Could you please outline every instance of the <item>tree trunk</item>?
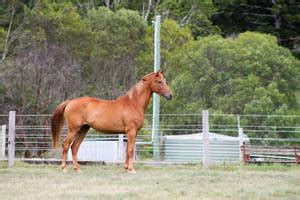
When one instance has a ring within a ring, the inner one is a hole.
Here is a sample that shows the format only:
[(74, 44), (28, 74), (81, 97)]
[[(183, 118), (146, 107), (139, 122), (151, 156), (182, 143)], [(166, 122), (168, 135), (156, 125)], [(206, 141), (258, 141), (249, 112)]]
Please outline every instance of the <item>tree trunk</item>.
[(276, 29), (280, 29), (281, 27), (282, 20), (280, 19), (282, 19), (280, 14), (279, 14), (275, 16), (275, 27)]
[(105, 0), (105, 6), (108, 8), (110, 8), (110, 0)]
[(14, 0), (12, 7), (12, 11), (10, 19), (9, 26), (7, 33), (6, 39), (5, 41), (5, 45), (2, 57), (2, 61), (6, 58), (10, 44), (9, 40), (12, 26), (15, 13), (16, 9), (15, 2)]
[(148, 7), (144, 17), (144, 20), (147, 21), (150, 13), (151, 12), (152, 0), (149, 0)]

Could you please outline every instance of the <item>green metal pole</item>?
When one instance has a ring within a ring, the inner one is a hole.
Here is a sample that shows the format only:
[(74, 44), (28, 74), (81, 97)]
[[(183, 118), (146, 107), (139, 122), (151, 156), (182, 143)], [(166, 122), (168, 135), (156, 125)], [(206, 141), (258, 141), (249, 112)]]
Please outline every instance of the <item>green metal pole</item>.
[[(160, 146), (160, 138), (159, 123), (160, 103), (160, 99), (159, 95), (155, 94), (153, 96), (153, 115), (152, 126), (153, 146), (153, 158), (154, 162), (159, 160), (160, 149), (159, 144)], [(161, 18), (158, 14), (158, 16), (156, 16), (155, 24), (154, 43), (154, 72), (157, 72), (160, 68), (160, 22)]]

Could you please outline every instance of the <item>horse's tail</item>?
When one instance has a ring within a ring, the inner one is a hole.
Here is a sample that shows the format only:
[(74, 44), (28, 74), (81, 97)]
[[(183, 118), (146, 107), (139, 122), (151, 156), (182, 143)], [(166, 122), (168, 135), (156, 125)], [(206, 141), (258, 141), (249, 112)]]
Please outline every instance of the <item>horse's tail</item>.
[(51, 128), (52, 144), (55, 150), (57, 148), (60, 142), (61, 135), (62, 131), (62, 128), (64, 124), (64, 112), (65, 108), (70, 101), (71, 100), (67, 100), (63, 102), (58, 106), (57, 106), (52, 115), (51, 120)]

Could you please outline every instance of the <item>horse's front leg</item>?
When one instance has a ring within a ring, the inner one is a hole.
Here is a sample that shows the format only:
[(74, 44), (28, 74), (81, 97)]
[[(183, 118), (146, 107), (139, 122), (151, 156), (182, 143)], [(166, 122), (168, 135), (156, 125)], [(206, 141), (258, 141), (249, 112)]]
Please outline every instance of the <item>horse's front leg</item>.
[(135, 171), (133, 167), (133, 163), (134, 147), (136, 135), (136, 130), (131, 130), (127, 132), (127, 150), (125, 164), (125, 169), (127, 166), (127, 172), (130, 173), (135, 173)]

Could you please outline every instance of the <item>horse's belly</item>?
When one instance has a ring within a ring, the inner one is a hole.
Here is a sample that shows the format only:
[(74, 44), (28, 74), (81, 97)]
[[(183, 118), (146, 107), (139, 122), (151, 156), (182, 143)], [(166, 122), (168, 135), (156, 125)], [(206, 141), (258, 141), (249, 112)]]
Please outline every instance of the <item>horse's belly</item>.
[(109, 121), (103, 120), (99, 120), (89, 123), (90, 126), (96, 130), (101, 132), (110, 133), (116, 133), (125, 132), (125, 129), (123, 125), (122, 124), (121, 119), (120, 121), (116, 120), (107, 120)]
[(116, 133), (124, 133), (125, 131), (125, 130), (121, 128), (117, 128), (113, 127), (115, 128), (107, 127), (98, 127), (90, 126), (93, 128), (97, 131), (105, 133), (111, 133), (109, 134)]

